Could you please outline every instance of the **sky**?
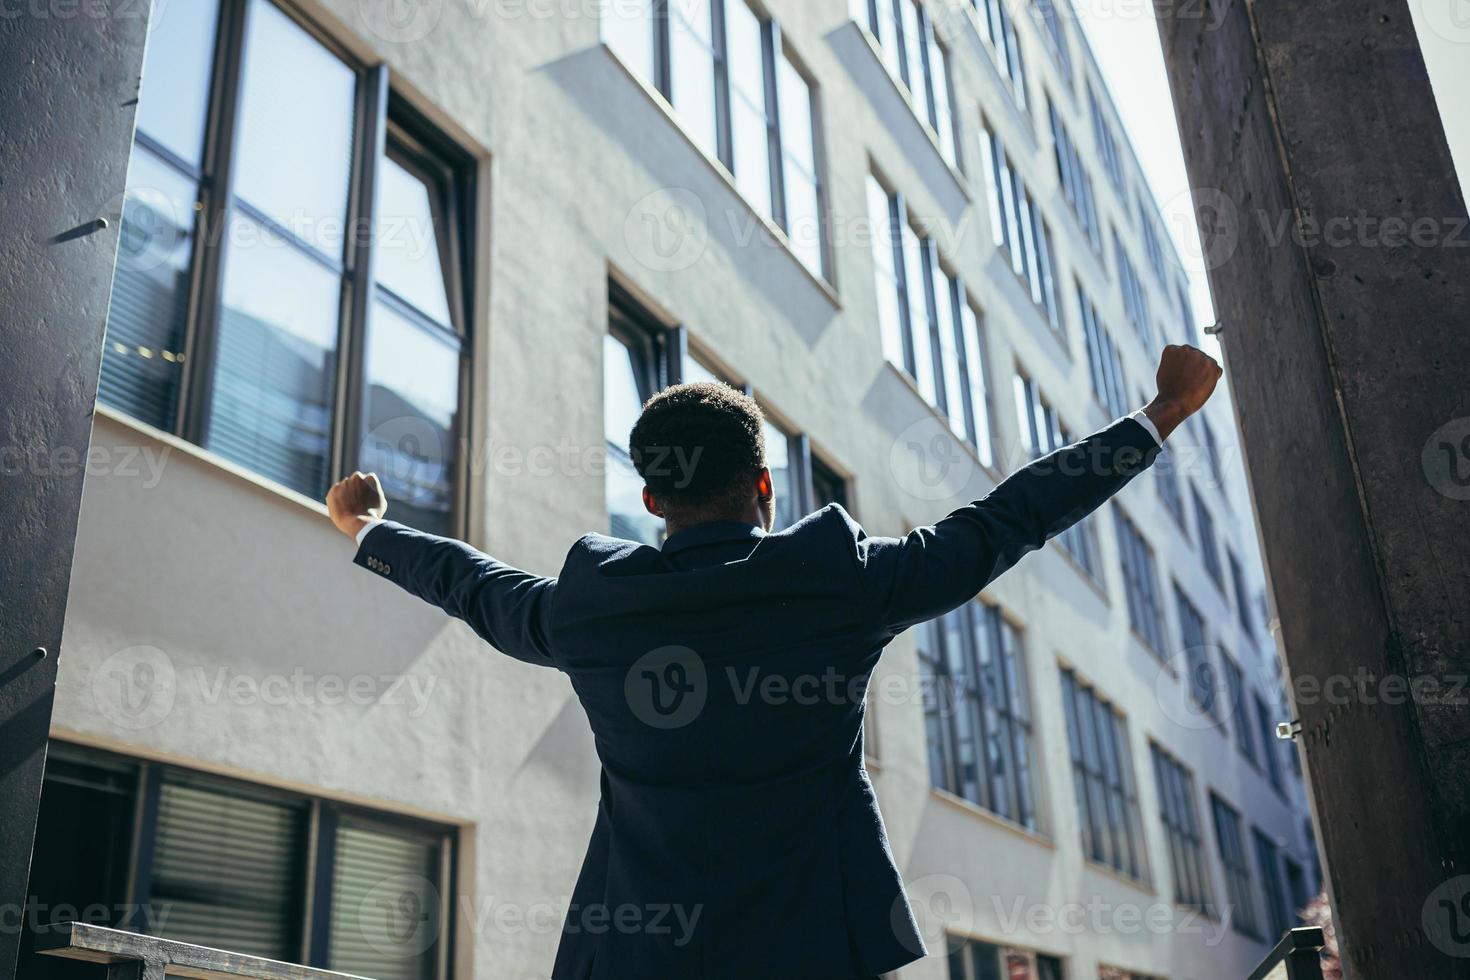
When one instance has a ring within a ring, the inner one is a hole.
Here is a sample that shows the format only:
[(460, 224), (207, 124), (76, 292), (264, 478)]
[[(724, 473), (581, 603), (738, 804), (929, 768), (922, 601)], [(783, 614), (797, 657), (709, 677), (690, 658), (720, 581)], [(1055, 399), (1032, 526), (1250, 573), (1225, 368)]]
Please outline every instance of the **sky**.
[[(1213, 323), (1215, 318), (1204, 271), (1176, 122), (1151, 3), (1141, 0), (1076, 0), (1075, 7), (1164, 218), (1191, 279), (1195, 316), (1201, 325)], [(1463, 189), (1470, 180), (1470, 113), (1457, 110), (1456, 94), (1470, 91), (1470, 0), (1408, 0), (1445, 125)]]

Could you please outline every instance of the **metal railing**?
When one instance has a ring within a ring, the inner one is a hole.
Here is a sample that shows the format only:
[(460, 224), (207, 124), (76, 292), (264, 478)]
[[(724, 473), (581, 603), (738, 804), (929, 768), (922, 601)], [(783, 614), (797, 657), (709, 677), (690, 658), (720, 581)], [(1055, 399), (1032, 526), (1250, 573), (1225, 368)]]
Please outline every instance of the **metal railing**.
[(242, 977), (257, 980), (365, 980), (350, 975), (205, 947), (105, 927), (73, 922), (37, 939), (37, 952), (66, 959), (96, 963), (106, 968), (97, 975), (108, 980), (163, 980), (167, 977), (184, 977), (196, 980), (237, 980)]
[(1318, 927), (1300, 927), (1288, 931), (1272, 951), (1249, 976), (1248, 980), (1322, 980), (1321, 955), (1325, 942), (1323, 930)]

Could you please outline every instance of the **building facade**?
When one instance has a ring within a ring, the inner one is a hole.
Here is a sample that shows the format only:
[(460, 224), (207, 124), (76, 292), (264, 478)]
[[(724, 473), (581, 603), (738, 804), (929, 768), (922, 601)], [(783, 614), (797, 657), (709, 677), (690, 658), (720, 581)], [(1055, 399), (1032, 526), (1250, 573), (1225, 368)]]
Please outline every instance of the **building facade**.
[[(644, 909), (607, 923), (567, 906), (597, 805), (598, 768), (587, 723), (564, 677), (496, 655), (465, 628), (357, 569), (319, 502), (331, 480), (357, 469), (381, 472), (398, 520), (458, 536), (528, 570), (554, 575), (569, 542), (591, 529), (658, 543), (660, 528), (642, 510), (625, 440), (643, 399), (668, 382), (715, 377), (750, 391), (764, 408), (781, 524), (838, 501), (873, 534), (901, 534), (985, 493), (1010, 470), (1145, 403), (1163, 344), (1196, 341), (1185, 275), (1081, 30), (1064, 6), (971, 0), (444, 0), (407, 6), (343, 0), (155, 2), (96, 423), (84, 501), (33, 875), (31, 930), (75, 914), (194, 942), (381, 977), (545, 977), (568, 911), (579, 928), (682, 929), (688, 910)], [(954, 613), (894, 641), (867, 690), (867, 764), (931, 954), (901, 973), (916, 978), (1244, 977), (1318, 886), (1295, 751), (1272, 732), (1287, 715), (1230, 409), (1221, 397), (1172, 438), (1156, 469)]]

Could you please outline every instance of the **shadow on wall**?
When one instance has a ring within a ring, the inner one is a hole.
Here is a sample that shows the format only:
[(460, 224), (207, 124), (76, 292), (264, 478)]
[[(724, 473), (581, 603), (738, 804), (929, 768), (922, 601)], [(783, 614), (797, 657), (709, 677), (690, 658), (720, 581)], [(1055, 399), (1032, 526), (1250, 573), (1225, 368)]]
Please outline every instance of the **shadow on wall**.
[(814, 347), (837, 312), (830, 298), (811, 279), (796, 257), (773, 237), (754, 212), (667, 117), (604, 46), (598, 45), (543, 65), (539, 69), (568, 96), (574, 105), (648, 174), (653, 189), (628, 207), (621, 232), (633, 261), (656, 274), (678, 274), (708, 259), (711, 250), (727, 254), (739, 253), (739, 260), (724, 264), (767, 298), (808, 347)]

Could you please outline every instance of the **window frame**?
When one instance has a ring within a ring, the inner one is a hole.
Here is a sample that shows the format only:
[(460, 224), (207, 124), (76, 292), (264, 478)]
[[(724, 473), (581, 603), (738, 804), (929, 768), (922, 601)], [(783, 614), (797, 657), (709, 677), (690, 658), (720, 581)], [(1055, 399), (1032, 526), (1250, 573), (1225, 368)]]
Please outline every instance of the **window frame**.
[(1072, 668), (1063, 664), (1060, 668), (1060, 684), (1084, 859), (1144, 885), (1151, 881), (1147, 845), (1142, 822), (1137, 779), (1125, 716)]
[(1214, 888), (1204, 843), (1204, 830), (1197, 804), (1195, 781), (1192, 771), (1151, 739), (1150, 746), (1160, 804), (1160, 819), (1169, 845), (1175, 904), (1194, 909), (1212, 919), (1216, 917)]
[(1233, 929), (1248, 937), (1260, 941), (1264, 939), (1255, 904), (1255, 892), (1250, 867), (1250, 858), (1246, 850), (1243, 819), (1239, 811), (1225, 802), (1217, 793), (1210, 791), (1210, 802), (1218, 852), (1225, 874), (1229, 915)]
[(81, 761), (77, 764), (128, 768), (133, 772), (132, 798), (135, 807), (128, 849), (128, 874), (123, 888), (127, 907), (136, 914), (128, 928), (150, 935), (151, 884), (158, 829), (159, 799), (164, 781), (181, 782), (229, 798), (240, 796), (300, 806), (304, 823), (300, 853), (300, 919), (294, 936), (296, 964), (329, 970), (330, 912), (334, 886), (336, 832), (342, 821), (367, 823), (386, 831), (435, 839), (439, 849), (439, 877), (432, 883), (440, 894), (440, 931), (435, 941), (433, 980), (449, 980), (457, 941), (454, 909), (459, 886), (460, 828), (456, 825), (372, 808), (366, 805), (293, 790), (171, 762), (165, 762), (53, 737), (48, 744)]
[(1152, 547), (1133, 521), (1115, 506), (1114, 517), (1132, 631), (1156, 657), (1162, 656), (1165, 648), (1163, 599), (1159, 584), (1157, 557)]
[[(231, 260), (226, 232), (235, 215), (245, 218), (331, 272), (339, 281), (328, 447), (323, 461), (327, 486), (359, 467), (366, 412), (364, 358), (375, 291), (374, 268), (377, 234), (359, 231), (374, 228), (379, 160), (393, 153), (411, 161), (416, 176), (427, 172), (441, 185), (441, 195), (429, 194), (436, 209), (436, 234), (459, 362), (454, 441), (467, 446), (472, 426), (475, 303), (473, 284), (477, 258), (476, 207), (479, 162), (474, 154), (444, 134), (394, 88), (388, 66), (366, 64), (316, 21), (285, 0), (220, 0), (204, 116), (204, 138), (198, 167), (186, 163), (146, 133), (135, 133), (134, 143), (195, 183), (195, 205), (190, 237), (180, 371), (170, 425), (163, 431), (225, 461), (226, 457), (208, 447), (223, 310), (224, 273)], [(265, 3), (314, 40), (353, 74), (355, 89), (345, 217), (347, 237), (335, 259), (298, 236), (257, 207), (241, 199), (234, 183), (246, 49), (255, 3)], [(463, 534), (468, 526), (469, 466), (464, 452), (456, 452), (449, 522), (452, 533)], [(249, 465), (232, 461), (257, 479), (288, 493), (310, 496)], [(154, 426), (104, 402), (103, 407), (141, 425)]]

